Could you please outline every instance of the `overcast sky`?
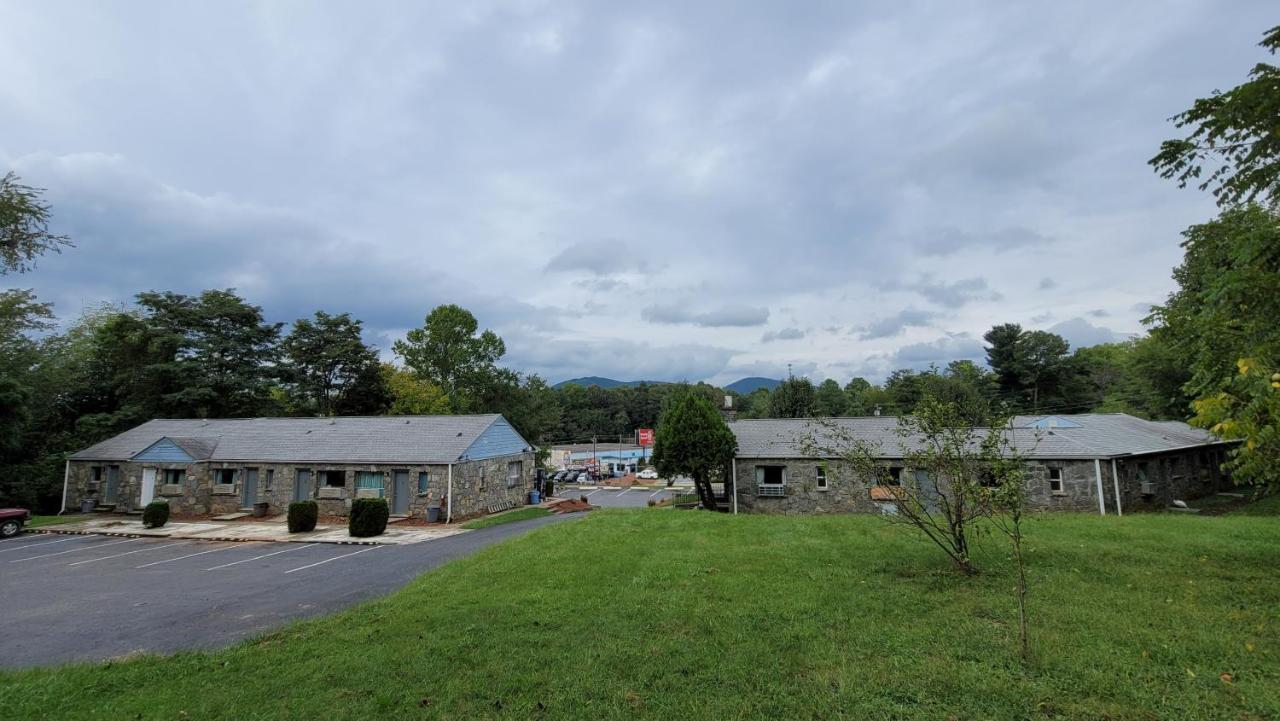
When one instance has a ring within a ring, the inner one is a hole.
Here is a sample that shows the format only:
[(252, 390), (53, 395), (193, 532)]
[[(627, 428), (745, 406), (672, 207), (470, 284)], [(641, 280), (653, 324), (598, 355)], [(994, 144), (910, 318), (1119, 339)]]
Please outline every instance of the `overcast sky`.
[(626, 379), (731, 381), (746, 375), (847, 378), (982, 356), (981, 333), (998, 322), (1059, 331), (1077, 346), (1137, 333), (1147, 307), (1169, 293), (1182, 228), (1215, 214), (1209, 197), (1156, 177), (1145, 162), (1174, 130), (1166, 119), (1214, 89), (1234, 87), (1265, 54), (1255, 43), (1278, 21), (1273, 0), (1122, 2), (555, 3), (68, 2), (0, 0), (0, 166), (47, 190), (58, 225), (78, 246), (5, 283), (34, 289), (67, 321), (102, 301), (125, 302), (141, 290), (233, 287), (280, 322), (321, 310), (353, 313), (383, 349), (439, 303), (459, 303), (508, 342), (507, 365), (555, 380), (590, 374)]

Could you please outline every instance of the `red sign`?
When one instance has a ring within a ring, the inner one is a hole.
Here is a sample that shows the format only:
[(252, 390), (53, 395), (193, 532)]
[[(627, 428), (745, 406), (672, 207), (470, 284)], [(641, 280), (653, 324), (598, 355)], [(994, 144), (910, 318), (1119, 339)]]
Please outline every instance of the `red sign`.
[(642, 428), (637, 430), (637, 437), (638, 445), (645, 447), (654, 446), (654, 430), (649, 428)]

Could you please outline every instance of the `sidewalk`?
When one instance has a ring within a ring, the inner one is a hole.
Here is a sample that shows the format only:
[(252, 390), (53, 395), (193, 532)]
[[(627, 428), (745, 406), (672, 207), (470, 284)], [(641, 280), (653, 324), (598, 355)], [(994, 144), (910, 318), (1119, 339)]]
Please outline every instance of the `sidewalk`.
[(159, 528), (144, 528), (140, 520), (129, 516), (109, 516), (104, 518), (79, 521), (65, 524), (54, 524), (28, 530), (27, 533), (42, 533), (188, 539), (212, 541), (251, 541), (379, 545), (403, 545), (428, 541), (468, 532), (461, 527), (433, 528), (388, 526), (384, 534), (375, 537), (361, 538), (350, 536), (345, 525), (317, 525), (315, 531), (304, 533), (288, 533), (287, 524), (277, 521), (253, 522), (229, 522), (207, 521), (194, 522), (172, 521)]

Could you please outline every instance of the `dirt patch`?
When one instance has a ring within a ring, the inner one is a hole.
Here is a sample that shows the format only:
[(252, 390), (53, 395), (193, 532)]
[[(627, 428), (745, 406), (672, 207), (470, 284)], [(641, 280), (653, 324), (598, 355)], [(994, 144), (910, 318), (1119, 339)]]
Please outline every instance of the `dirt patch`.
[(567, 499), (550, 504), (548, 508), (554, 512), (559, 513), (570, 513), (590, 510), (596, 508), (589, 503), (576, 499)]

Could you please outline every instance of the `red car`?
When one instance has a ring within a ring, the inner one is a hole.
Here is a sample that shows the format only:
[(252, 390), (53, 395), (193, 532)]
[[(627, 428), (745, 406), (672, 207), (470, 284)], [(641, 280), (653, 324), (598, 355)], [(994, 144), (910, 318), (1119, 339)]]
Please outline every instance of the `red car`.
[(31, 515), (29, 511), (24, 509), (10, 508), (0, 508), (0, 539), (6, 539), (18, 535), (21, 531), (23, 524), (30, 520)]

